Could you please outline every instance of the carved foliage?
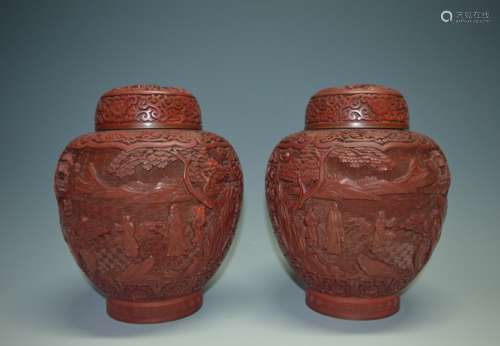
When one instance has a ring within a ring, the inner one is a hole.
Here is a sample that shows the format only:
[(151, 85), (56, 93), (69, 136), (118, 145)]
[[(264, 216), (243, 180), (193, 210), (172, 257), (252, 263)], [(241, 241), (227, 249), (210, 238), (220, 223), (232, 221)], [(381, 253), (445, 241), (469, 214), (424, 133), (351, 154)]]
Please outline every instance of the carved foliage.
[(55, 185), (64, 236), (79, 265), (93, 283), (109, 297), (131, 300), (152, 300), (188, 294), (200, 289), (217, 269), (231, 243), (239, 213), (242, 195), (242, 175), (238, 159), (232, 148), (224, 139), (208, 132), (179, 130), (138, 130), (134, 131), (110, 131), (94, 133), (79, 137), (68, 146), (62, 155), (56, 171)]
[(307, 131), (292, 135), (284, 139), (274, 151), (269, 161), (266, 182), (266, 192), (271, 219), (281, 247), (290, 264), (308, 285), (315, 290), (339, 296), (373, 297), (395, 294), (405, 287), (424, 266), (438, 240), (446, 211), (446, 196), (450, 181), (449, 173), (445, 157), (435, 143), (428, 138), (408, 131), (386, 130), (351, 130)]

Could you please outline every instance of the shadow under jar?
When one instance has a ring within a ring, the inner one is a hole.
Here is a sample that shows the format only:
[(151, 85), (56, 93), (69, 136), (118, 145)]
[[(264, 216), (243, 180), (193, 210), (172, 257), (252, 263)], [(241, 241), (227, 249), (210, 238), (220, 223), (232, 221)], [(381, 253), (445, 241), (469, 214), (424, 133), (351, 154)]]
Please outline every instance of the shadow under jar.
[(297, 275), (307, 285), (306, 302), (311, 309), (323, 314), (343, 318), (361, 320), (383, 318), (399, 311), (400, 294), (422, 269), (430, 257), (439, 239), (446, 212), (450, 176), (445, 156), (436, 143), (427, 137), (408, 130), (408, 111), (405, 99), (396, 90), (374, 85), (353, 85), (321, 90), (311, 98), (306, 111), (306, 130), (284, 138), (273, 151), (268, 164), (266, 180), (266, 193), (271, 220), (282, 251)]
[(201, 112), (195, 97), (183, 89), (144, 85), (136, 85), (111, 90), (102, 96), (97, 107), (95, 121), (96, 132), (78, 137), (67, 146), (59, 159), (55, 176), (55, 191), (59, 207), (61, 225), (64, 237), (79, 266), (93, 284), (107, 299), (107, 313), (115, 319), (133, 323), (151, 323), (178, 319), (196, 312), (202, 306), (202, 288), (219, 267), (230, 245), (238, 219), (242, 197), (242, 174), (237, 156), (229, 143), (218, 135), (201, 130)]

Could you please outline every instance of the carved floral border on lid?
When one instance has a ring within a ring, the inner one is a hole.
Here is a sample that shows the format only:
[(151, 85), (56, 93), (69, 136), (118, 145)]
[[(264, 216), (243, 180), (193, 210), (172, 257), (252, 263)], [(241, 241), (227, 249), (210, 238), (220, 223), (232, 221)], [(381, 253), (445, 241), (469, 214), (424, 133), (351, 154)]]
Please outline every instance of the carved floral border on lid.
[(408, 129), (408, 106), (403, 96), (396, 90), (382, 86), (369, 84), (358, 84), (348, 86), (327, 88), (321, 90), (311, 97), (306, 112), (306, 129), (327, 128), (351, 128), (355, 127), (364, 128), (389, 128)]
[(185, 89), (173, 87), (163, 87), (155, 85), (138, 84), (113, 89), (103, 94), (97, 106), (95, 118), (96, 130), (143, 128), (180, 128), (201, 129), (201, 111), (195, 97)]

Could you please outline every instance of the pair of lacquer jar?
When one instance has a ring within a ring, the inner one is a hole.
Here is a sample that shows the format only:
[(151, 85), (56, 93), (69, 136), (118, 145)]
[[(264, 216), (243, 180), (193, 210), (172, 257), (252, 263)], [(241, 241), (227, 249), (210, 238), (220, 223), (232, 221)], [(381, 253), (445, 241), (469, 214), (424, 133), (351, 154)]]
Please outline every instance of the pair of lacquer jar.
[[(96, 132), (78, 137), (69, 144), (60, 157), (55, 176), (55, 187), (64, 237), (77, 263), (96, 288), (106, 296), (108, 315), (118, 320), (135, 323), (151, 323), (178, 319), (192, 314), (202, 306), (202, 288), (216, 271), (229, 247), (236, 227), (242, 201), (243, 185), (242, 173), (237, 155), (229, 143), (218, 135), (201, 130), (201, 112), (195, 97), (183, 89), (144, 85), (135, 85), (111, 90), (102, 96), (97, 107), (95, 119)], [(393, 89), (374, 85), (354, 85), (345, 87), (322, 89), (311, 98), (306, 110), (306, 130), (283, 138), (269, 158), (265, 187), (270, 217), (281, 248), (290, 265), (307, 287), (306, 302), (315, 311), (332, 316), (350, 319), (375, 319), (388, 316), (398, 311), (400, 294), (426, 264), (439, 238), (445, 215), (450, 177), (446, 159), (437, 144), (427, 137), (408, 130), (408, 108), (403, 96)]]

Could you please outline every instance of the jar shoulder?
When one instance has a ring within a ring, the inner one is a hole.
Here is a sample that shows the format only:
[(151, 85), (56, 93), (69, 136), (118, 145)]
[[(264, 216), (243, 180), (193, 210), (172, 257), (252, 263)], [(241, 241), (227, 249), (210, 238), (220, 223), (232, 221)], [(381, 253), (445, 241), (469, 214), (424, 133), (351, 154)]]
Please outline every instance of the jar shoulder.
[(287, 136), (278, 143), (275, 150), (282, 148), (304, 149), (309, 148), (321, 150), (337, 146), (346, 146), (350, 147), (369, 146), (383, 150), (399, 147), (408, 148), (416, 148), (441, 151), (440, 147), (434, 140), (427, 136), (413, 131), (405, 130), (383, 129), (323, 129), (321, 130), (307, 130), (294, 133)]
[(145, 130), (115, 130), (92, 132), (81, 135), (70, 142), (65, 149), (78, 149), (102, 147), (108, 147), (125, 148), (137, 146), (149, 146), (153, 147), (162, 146), (186, 146), (200, 144), (215, 145), (219, 144), (232, 148), (227, 140), (221, 136), (214, 133), (200, 130), (168, 129), (149, 129)]
[(69, 142), (60, 156), (59, 161), (63, 160), (68, 152), (80, 152), (89, 150), (93, 150), (95, 155), (105, 155), (110, 151), (116, 152), (125, 151), (129, 152), (148, 149), (181, 152), (185, 154), (194, 153), (198, 156), (209, 155), (209, 151), (213, 152), (217, 151), (239, 164), (239, 160), (235, 150), (229, 142), (220, 135), (210, 132), (199, 130), (167, 129), (149, 129), (147, 130), (116, 130), (92, 132), (81, 135)]

